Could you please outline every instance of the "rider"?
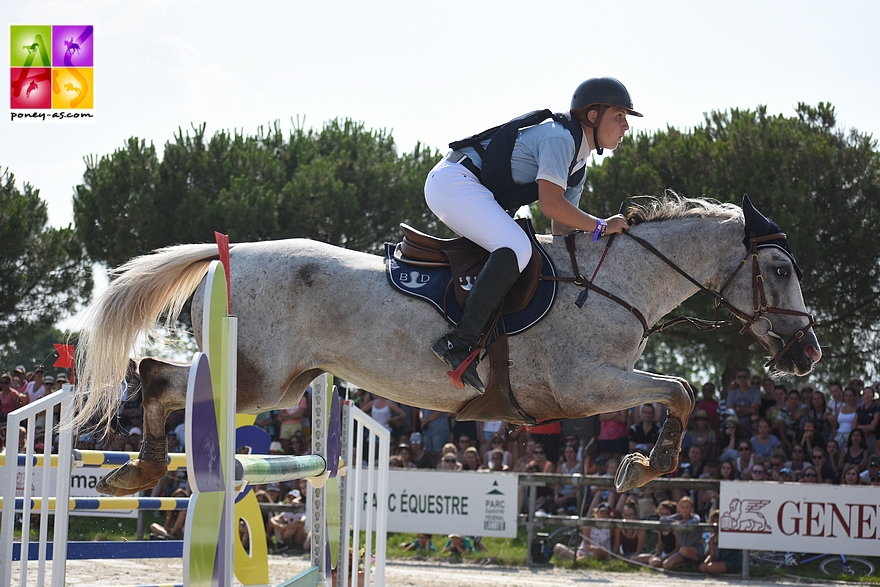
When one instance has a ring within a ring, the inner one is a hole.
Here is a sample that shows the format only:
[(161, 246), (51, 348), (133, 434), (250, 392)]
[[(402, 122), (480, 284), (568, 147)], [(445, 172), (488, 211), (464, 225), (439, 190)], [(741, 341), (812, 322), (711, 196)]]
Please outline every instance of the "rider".
[(505, 159), (507, 176), (512, 178), (517, 190), (529, 184), (538, 187), (523, 198), (523, 191), (517, 191), (514, 198), (491, 191), (485, 184), (483, 159), (492, 138), (451, 151), (429, 173), (425, 186), (426, 202), (433, 212), (452, 230), (488, 250), (491, 254), (468, 295), (463, 314), (457, 326), (432, 345), (433, 352), (454, 370), (471, 359), (461, 375), (462, 381), (481, 393), (486, 390), (476, 371), (479, 342), (506, 295), (531, 258), (532, 246), (527, 235), (511, 218), (519, 206), (538, 201), (541, 212), (551, 219), (553, 235), (578, 230), (592, 233), (595, 240), (604, 235), (616, 234), (628, 229), (626, 219), (619, 214), (603, 220), (578, 209), (585, 176), (582, 170), (591, 151), (616, 148), (628, 129), (627, 114), (639, 117), (623, 84), (610, 76), (585, 80), (575, 89), (569, 112), (540, 124), (521, 129), (516, 133), (511, 156)]

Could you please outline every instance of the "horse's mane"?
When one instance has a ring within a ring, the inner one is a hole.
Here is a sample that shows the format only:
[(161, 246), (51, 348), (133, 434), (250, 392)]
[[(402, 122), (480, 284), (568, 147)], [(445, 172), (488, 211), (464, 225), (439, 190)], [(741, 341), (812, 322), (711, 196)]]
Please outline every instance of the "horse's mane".
[(669, 189), (662, 197), (648, 196), (638, 196), (638, 201), (630, 203), (626, 215), (633, 224), (683, 218), (718, 218), (725, 221), (743, 218), (741, 207), (731, 203), (723, 203), (710, 199), (684, 197)]

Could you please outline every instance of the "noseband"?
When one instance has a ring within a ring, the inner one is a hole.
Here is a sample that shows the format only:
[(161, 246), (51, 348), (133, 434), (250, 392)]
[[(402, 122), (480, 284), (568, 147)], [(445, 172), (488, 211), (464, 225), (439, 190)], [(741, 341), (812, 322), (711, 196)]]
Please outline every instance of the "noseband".
[[(807, 317), (809, 323), (794, 334), (791, 338), (764, 366), (768, 369), (773, 369), (781, 358), (791, 347), (802, 339), (814, 324), (813, 316), (809, 313), (770, 306), (767, 301), (757, 250), (762, 243), (784, 238), (785, 234), (780, 232), (761, 236), (750, 235), (748, 252), (736, 269), (719, 290), (712, 290), (704, 286), (684, 271), (647, 241), (626, 231), (625, 234), (634, 240), (702, 291), (714, 297), (717, 317), (712, 321), (688, 317), (677, 317), (660, 325), (649, 327), (642, 313), (636, 308), (615, 295), (596, 286), (579, 272), (575, 254), (574, 238), (576, 233), (571, 233), (565, 236), (565, 240), (572, 264), (574, 277), (556, 277), (551, 279), (570, 282), (609, 298), (633, 313), (643, 326), (643, 340), (655, 332), (660, 332), (678, 323), (687, 322), (701, 330), (711, 330), (732, 324), (732, 320), (720, 320), (717, 313), (723, 307), (743, 322), (742, 335), (748, 329), (753, 337), (770, 336), (781, 340), (785, 340), (773, 331), (773, 325), (768, 314), (778, 314)], [(723, 293), (751, 257), (752, 265), (753, 315), (749, 315), (729, 303), (724, 297)], [(593, 280), (599, 268), (593, 273)], [(584, 301), (579, 297), (580, 306)]]

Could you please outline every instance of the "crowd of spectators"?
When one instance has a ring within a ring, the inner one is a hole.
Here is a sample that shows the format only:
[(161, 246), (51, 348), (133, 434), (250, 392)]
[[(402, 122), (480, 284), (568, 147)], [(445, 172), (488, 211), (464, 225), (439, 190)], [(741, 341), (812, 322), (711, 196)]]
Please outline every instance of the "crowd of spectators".
[[(740, 368), (732, 382), (718, 393), (712, 381), (702, 385), (683, 440), (680, 466), (673, 476), (732, 480), (842, 484), (880, 484), (880, 445), (876, 442), (880, 421), (880, 407), (875, 389), (856, 378), (844, 385), (834, 380), (824, 390), (808, 383), (792, 390), (768, 377), (762, 378)], [(402, 405), (359, 389), (351, 397), (360, 408), (384, 425), (392, 435), (391, 467), (407, 469), (531, 472), (614, 476), (623, 453), (638, 451), (648, 455), (656, 442), (667, 412), (661, 403), (597, 415), (578, 428), (568, 420), (529, 428), (501, 422), (459, 422), (452, 414)], [(562, 485), (538, 489), (538, 514), (586, 514), (623, 516), (645, 518), (691, 514), (681, 511), (682, 499), (687, 497), (695, 519), (706, 520), (718, 506), (717, 492), (635, 490), (620, 494), (609, 488)], [(133, 371), (120, 391), (121, 404), (110, 435), (100, 438), (87, 433), (76, 436), (76, 448), (138, 451), (142, 435), (143, 411), (139, 380)], [(258, 414), (255, 424), (270, 436), (270, 454), (304, 455), (310, 453), (311, 399), (310, 388), (296, 407)], [(69, 379), (66, 371), (47, 374), (41, 365), (29, 372), (22, 365), (0, 376), (0, 399), (2, 403), (2, 439), (4, 450), (7, 436), (6, 417), (9, 412), (58, 389)], [(278, 548), (308, 544), (299, 515), (266, 516), (266, 533)], [(670, 538), (661, 536), (654, 552), (629, 553), (666, 565), (681, 564), (711, 555), (707, 541), (693, 551), (675, 547), (678, 558), (672, 558)], [(294, 482), (257, 487), (259, 501), (301, 503), (307, 489), (304, 483)], [(170, 452), (184, 452), (184, 413), (173, 412), (165, 423)], [(188, 489), (184, 473), (169, 473), (151, 494), (169, 496)], [(35, 448), (42, 449), (47, 439), (41, 420), (36, 421)], [(630, 546), (639, 536), (618, 536)], [(19, 446), (23, 446), (26, 431), (19, 430)], [(466, 541), (450, 539), (453, 550)], [(519, 508), (527, 510), (523, 490)]]

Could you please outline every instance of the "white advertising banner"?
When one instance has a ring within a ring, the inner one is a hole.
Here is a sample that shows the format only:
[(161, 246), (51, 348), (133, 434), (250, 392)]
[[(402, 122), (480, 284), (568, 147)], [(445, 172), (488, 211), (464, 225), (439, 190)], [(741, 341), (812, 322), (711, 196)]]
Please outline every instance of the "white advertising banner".
[[(456, 533), (470, 536), (517, 537), (517, 509), (518, 475), (511, 473), (449, 472), (426, 470), (390, 470), (389, 475), (389, 494), (387, 531), (394, 532), (444, 534)], [(363, 524), (366, 510), (366, 492), (363, 493), (358, 501)]]
[(877, 556), (880, 551), (880, 490), (873, 486), (841, 486), (822, 484), (782, 483), (741, 481), (737, 482), (721, 482), (719, 534), (719, 544), (722, 548), (756, 550)]

